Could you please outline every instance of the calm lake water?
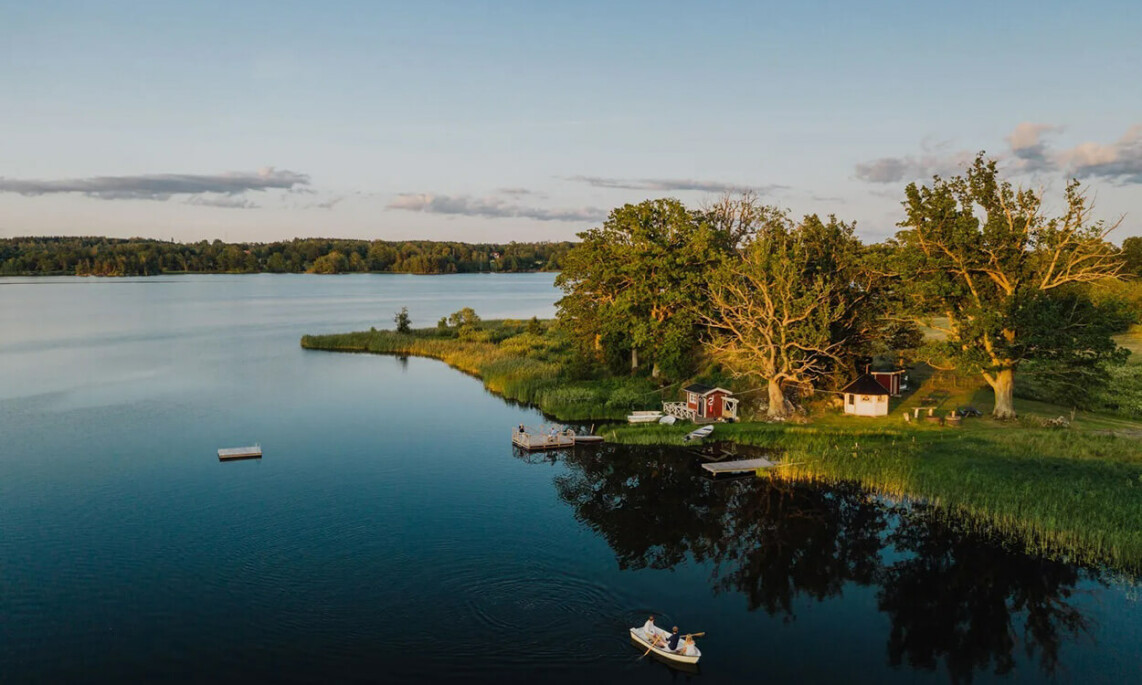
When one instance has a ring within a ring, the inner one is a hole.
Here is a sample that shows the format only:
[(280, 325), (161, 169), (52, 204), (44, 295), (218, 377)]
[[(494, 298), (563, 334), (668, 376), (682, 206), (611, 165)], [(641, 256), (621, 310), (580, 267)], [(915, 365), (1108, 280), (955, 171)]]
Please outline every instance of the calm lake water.
[[(129, 681), (667, 682), (1139, 682), (1142, 678), (1142, 609), (1138, 580), (1025, 555), (1009, 540), (922, 506), (889, 502), (854, 487), (813, 487), (756, 480), (708, 481), (689, 451), (613, 447), (528, 457), (509, 445), (513, 425), (543, 423), (542, 415), (487, 394), (479, 381), (429, 360), (302, 351), (300, 335), (391, 326), (394, 310), (406, 304), (417, 326), (469, 305), (485, 318), (551, 316), (557, 294), (550, 274), (512, 275), (197, 276), (145, 279), (0, 279), (0, 681)], [(626, 633), (652, 611), (687, 631), (708, 631), (699, 674), (678, 673), (634, 650)], [(258, 442), (266, 452), (263, 460), (219, 464), (216, 449)]]

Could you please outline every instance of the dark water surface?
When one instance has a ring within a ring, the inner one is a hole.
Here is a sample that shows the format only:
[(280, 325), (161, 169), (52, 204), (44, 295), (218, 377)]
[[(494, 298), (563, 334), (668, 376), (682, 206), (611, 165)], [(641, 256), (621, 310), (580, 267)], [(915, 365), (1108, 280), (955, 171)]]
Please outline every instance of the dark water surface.
[[(1003, 537), (918, 505), (889, 502), (854, 487), (815, 487), (749, 479), (714, 483), (702, 477), (697, 456), (678, 450), (609, 447), (547, 455), (518, 455), (509, 444), (512, 425), (543, 422), (541, 415), (486, 394), (480, 383), (435, 361), (302, 351), (300, 335), (391, 326), (392, 312), (406, 304), (418, 326), (467, 305), (486, 318), (551, 316), (556, 295), (551, 275), (375, 276), (318, 277), (257, 275), (129, 279), (0, 279), (0, 681), (105, 681), (702, 682), (1139, 682), (1142, 678), (1142, 609), (1137, 580), (1029, 556)], [(699, 674), (677, 673), (635, 651), (625, 633), (650, 611), (707, 636)], [(261, 461), (218, 463), (216, 449), (257, 442), (266, 450)]]

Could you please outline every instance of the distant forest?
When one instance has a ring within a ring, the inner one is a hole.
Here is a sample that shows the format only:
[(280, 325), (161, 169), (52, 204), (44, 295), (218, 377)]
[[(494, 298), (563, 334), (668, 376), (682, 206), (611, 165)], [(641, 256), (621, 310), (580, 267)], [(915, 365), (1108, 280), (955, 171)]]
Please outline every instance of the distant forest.
[(29, 237), (0, 240), (0, 275), (148, 276), (169, 273), (316, 273), (383, 272), (429, 274), (499, 272), (557, 271), (572, 242), (552, 242), (493, 244), (472, 244), (456, 242), (410, 241), (397, 242), (354, 240), (305, 239), (268, 243), (225, 243), (219, 240), (182, 243), (137, 238), (121, 239), (94, 237)]

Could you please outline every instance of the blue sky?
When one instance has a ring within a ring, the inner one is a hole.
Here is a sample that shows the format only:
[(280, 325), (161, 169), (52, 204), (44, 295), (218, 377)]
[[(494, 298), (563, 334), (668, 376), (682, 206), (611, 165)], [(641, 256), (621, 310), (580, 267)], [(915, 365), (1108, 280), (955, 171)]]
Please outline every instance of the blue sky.
[(907, 181), (953, 172), (978, 149), (998, 157), (1015, 180), (1057, 195), (1069, 175), (1089, 183), (1102, 217), (1127, 216), (1117, 237), (1142, 234), (1142, 2), (853, 3), (849, 2), (456, 2), (250, 2), (138, 3), (2, 2), (0, 18), (0, 236), (62, 234), (265, 240), (320, 236), (392, 239), (520, 240), (569, 239), (622, 203), (669, 195), (696, 206), (730, 188), (750, 187), (768, 202), (799, 212), (833, 213), (853, 221), (867, 240), (892, 234)]

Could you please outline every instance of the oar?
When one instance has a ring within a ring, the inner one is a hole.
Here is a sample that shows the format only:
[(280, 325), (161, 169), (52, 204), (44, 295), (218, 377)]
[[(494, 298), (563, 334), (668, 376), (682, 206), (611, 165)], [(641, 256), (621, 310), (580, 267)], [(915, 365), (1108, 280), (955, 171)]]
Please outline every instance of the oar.
[(653, 633), (648, 641), (650, 645), (647, 650), (643, 655), (639, 657), (639, 661), (646, 656), (654, 649), (655, 645), (653, 638)]
[[(707, 633), (703, 631), (704, 632), (691, 633), (684, 635), (693, 638), (704, 637)], [(650, 653), (654, 648), (653, 642), (651, 642), (651, 645), (643, 655), (639, 657), (640, 660)]]

